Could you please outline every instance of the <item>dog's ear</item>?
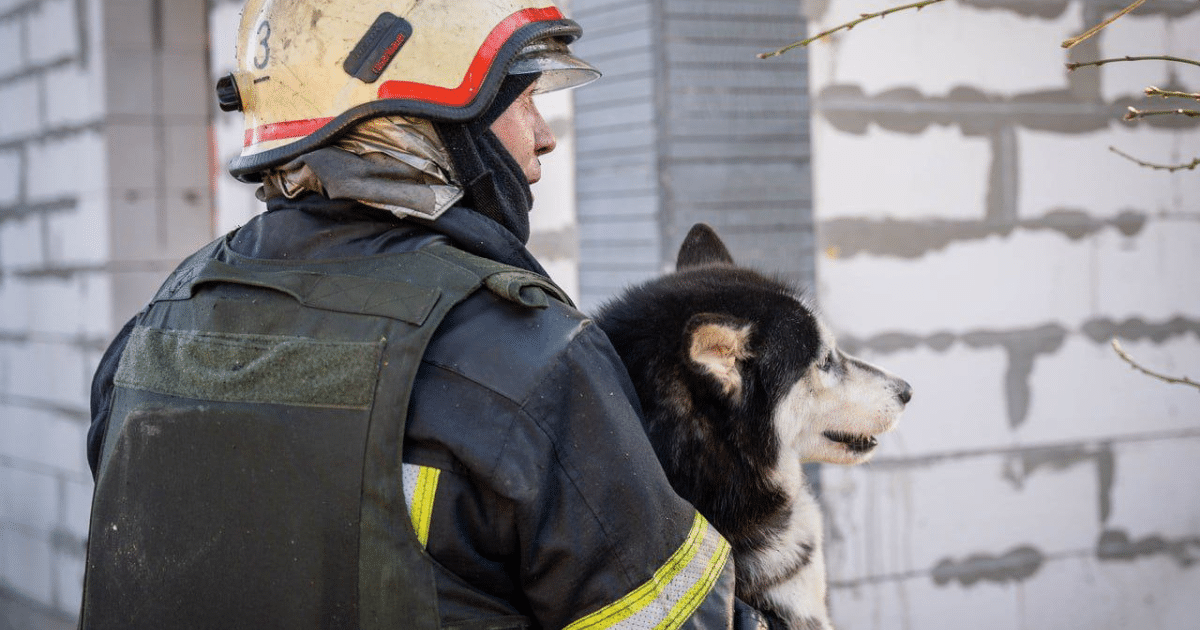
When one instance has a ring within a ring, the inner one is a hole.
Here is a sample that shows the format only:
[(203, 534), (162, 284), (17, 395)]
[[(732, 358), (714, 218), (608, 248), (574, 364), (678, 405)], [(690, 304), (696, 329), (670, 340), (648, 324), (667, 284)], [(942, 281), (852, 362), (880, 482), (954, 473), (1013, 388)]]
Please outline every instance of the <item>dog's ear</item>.
[(697, 223), (691, 229), (682, 243), (677, 257), (676, 270), (680, 270), (707, 265), (719, 264), (724, 265), (733, 265), (734, 261), (729, 251), (711, 226), (703, 223)]
[(748, 345), (752, 327), (750, 323), (727, 316), (713, 313), (701, 313), (691, 317), (686, 328), (686, 347), (691, 365), (700, 372), (713, 378), (727, 397), (736, 399), (740, 396), (743, 382), (739, 362), (751, 356)]

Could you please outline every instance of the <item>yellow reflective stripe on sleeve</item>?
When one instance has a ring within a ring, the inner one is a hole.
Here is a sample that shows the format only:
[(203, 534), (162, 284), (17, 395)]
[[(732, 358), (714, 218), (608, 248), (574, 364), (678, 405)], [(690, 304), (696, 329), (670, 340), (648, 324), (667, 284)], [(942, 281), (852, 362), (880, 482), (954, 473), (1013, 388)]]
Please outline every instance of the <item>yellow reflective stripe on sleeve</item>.
[(402, 478), (405, 498), (417, 538), (423, 547), (427, 545), (433, 510), (434, 501), (440, 470), (435, 468), (403, 463), (402, 472)]
[(649, 580), (619, 600), (568, 625), (567, 630), (648, 629), (673, 630), (679, 627), (690, 617), (709, 594), (725, 566), (730, 552), (729, 544), (698, 512), (687, 538), (672, 556)]

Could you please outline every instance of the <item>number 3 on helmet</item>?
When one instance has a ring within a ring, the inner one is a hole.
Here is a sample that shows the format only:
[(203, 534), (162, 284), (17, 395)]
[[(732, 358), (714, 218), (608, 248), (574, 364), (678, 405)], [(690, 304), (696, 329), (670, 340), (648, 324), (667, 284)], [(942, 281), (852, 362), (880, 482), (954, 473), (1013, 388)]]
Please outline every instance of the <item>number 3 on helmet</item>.
[(242, 110), (246, 135), (242, 154), (230, 162), (230, 173), (245, 181), (257, 181), (259, 173), (331, 142), (356, 123), (380, 115), (406, 115), (442, 121), (466, 122), (485, 112), (505, 75), (539, 72), (538, 93), (578, 86), (600, 77), (598, 70), (572, 55), (567, 45), (582, 34), (579, 25), (563, 16), (551, 0), (373, 0), (300, 3), (291, 0), (248, 0), (242, 15), (237, 47), (237, 71), (219, 80), (217, 88), (220, 105), (225, 111)]

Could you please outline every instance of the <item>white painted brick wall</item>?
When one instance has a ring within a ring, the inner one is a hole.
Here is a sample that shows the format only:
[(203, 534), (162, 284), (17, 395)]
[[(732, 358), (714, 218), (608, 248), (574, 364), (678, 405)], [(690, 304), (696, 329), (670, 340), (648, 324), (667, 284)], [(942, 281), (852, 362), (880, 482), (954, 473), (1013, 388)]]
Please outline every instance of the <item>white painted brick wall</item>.
[(0, 471), (0, 508), (4, 510), (6, 523), (40, 531), (50, 531), (56, 523), (58, 493), (54, 477), (46, 474), (15, 467), (2, 467)]
[(986, 455), (885, 469), (823, 467), (821, 491), (825, 492), (830, 533), (826, 545), (832, 582), (852, 581), (879, 575), (901, 575), (917, 571), (927, 572), (946, 560), (959, 564), (979, 552), (997, 556), (1022, 546), (1031, 546), (1048, 555), (1089, 548), (1100, 537), (1098, 476), (1094, 461), (1084, 461), (1061, 470), (1036, 470), (1027, 477), (1013, 475), (1014, 462), (1008, 455)]
[(0, 223), (0, 264), (2, 268), (11, 271), (43, 265), (45, 260), (42, 233), (42, 218), (34, 215), (13, 217)]
[(41, 0), (28, 18), (28, 57), (31, 64), (43, 64), (77, 56), (80, 50), (80, 43), (78, 39), (78, 17), (75, 10), (76, 3), (71, 0)]
[(99, 131), (85, 131), (56, 138), (46, 138), (27, 145), (27, 173), (28, 201), (42, 201), (76, 197), (82, 193), (101, 193), (105, 188), (105, 139)]
[[(87, 428), (79, 419), (67, 418), (53, 412), (11, 405), (0, 406), (0, 433), (6, 437), (0, 444), (0, 456), (20, 461), (27, 465), (36, 465), (37, 469), (48, 468), (70, 473), (81, 479), (90, 476), (82, 448), (64, 448), (68, 445), (82, 446), (85, 441)], [(47, 513), (46, 517), (53, 517), (58, 511), (52, 502), (46, 504), (54, 508)], [(54, 502), (57, 491), (39, 500)]]
[(1161, 130), (1142, 124), (1114, 120), (1106, 129), (1091, 133), (1067, 134), (1021, 129), (1017, 132), (1019, 156), (1019, 215), (1023, 218), (1037, 217), (1057, 208), (1087, 209), (1092, 216), (1107, 217), (1129, 210), (1153, 213), (1184, 211), (1194, 213), (1200, 212), (1200, 178), (1194, 170), (1171, 173), (1143, 168), (1107, 149), (1111, 146), (1143, 161), (1168, 165), (1187, 162), (1200, 155), (1200, 128), (1185, 130)]
[[(1029, 415), (1019, 431), (1019, 440), (1023, 443), (1049, 443), (1101, 437), (1126, 436), (1197, 428), (1200, 417), (1200, 402), (1194, 390), (1160, 382), (1135, 372), (1117, 356), (1107, 344), (1076, 337), (1068, 339), (1056, 354), (1040, 356), (1035, 362), (1031, 376), (1031, 397)], [(1169, 339), (1158, 345), (1147, 340), (1122, 340), (1122, 346), (1140, 361), (1159, 370), (1193, 374), (1200, 363), (1200, 340), (1191, 335)]]
[(6, 350), (14, 368), (9, 376), (8, 392), (11, 396), (32, 399), (79, 410), (86, 410), (91, 375), (94, 371), (94, 365), (89, 366), (85, 362), (83, 351), (73, 344), (36, 341), (28, 342), (9, 346)]
[[(1200, 60), (1200, 42), (1196, 42), (1195, 33), (1200, 32), (1200, 16), (1139, 15), (1135, 12), (1126, 16), (1102, 33), (1099, 39), (1099, 58), (1120, 58), (1126, 56), (1147, 56), (1168, 55)], [(1145, 86), (1167, 87), (1169, 79), (1173, 74), (1182, 85), (1200, 85), (1200, 68), (1185, 64), (1150, 60), (1144, 61), (1112, 63), (1100, 67), (1102, 95), (1108, 101), (1124, 98), (1142, 98)], [(1098, 70), (1081, 69), (1076, 72), (1093, 72)]]
[(105, 99), (100, 96), (104, 93), (102, 76), (93, 69), (84, 68), (74, 63), (47, 71), (44, 76), (46, 100), (44, 113), (46, 123), (50, 128), (87, 124), (102, 118), (105, 113)]
[(102, 264), (109, 258), (110, 252), (108, 240), (109, 228), (108, 206), (100, 195), (93, 195), (80, 200), (73, 212), (53, 213), (46, 217), (47, 228), (46, 251), (48, 264), (58, 267), (91, 266)]
[[(1006, 11), (979, 8), (957, 3), (944, 3), (915, 13), (910, 11), (863, 23), (848, 33), (837, 33), (826, 44), (810, 47), (810, 82), (815, 86), (846, 83), (860, 85), (868, 95), (902, 87), (913, 88), (925, 95), (946, 95), (955, 87), (970, 86), (992, 93), (1008, 94), (1066, 88), (1066, 80), (1062, 69), (1067, 55), (1058, 44), (1082, 27), (1080, 4), (1073, 3), (1057, 18), (1022, 17)], [(851, 1), (830, 1), (821, 15), (808, 24), (811, 35), (869, 13), (897, 5), (889, 0)]]
[(1087, 317), (1092, 308), (1086, 292), (1092, 277), (1089, 266), (1093, 253), (1086, 243), (1074, 243), (1058, 233), (1021, 231), (1006, 237), (997, 236), (957, 243), (918, 259), (901, 259), (862, 255), (842, 260), (819, 259), (818, 272), (822, 308), (836, 329), (858, 336), (885, 331), (909, 331), (920, 334), (986, 329), (1028, 328), (1058, 321), (1079, 321)]
[(1194, 271), (1200, 267), (1200, 221), (1183, 218), (1151, 221), (1136, 237), (1124, 237), (1110, 230), (1095, 236), (1095, 309), (1113, 319), (1123, 319), (1136, 316), (1152, 321), (1165, 320), (1176, 315), (1200, 313), (1200, 293)]
[(18, 200), (21, 178), (21, 160), (20, 153), (16, 150), (2, 150), (0, 154), (0, 207), (10, 206)]
[(34, 600), (49, 605), (53, 603), (53, 578), (51, 574), (52, 550), (47, 540), (38, 537), (26, 528), (6, 522), (0, 522), (0, 587), (8, 588)]
[[(822, 218), (826, 220), (847, 217), (891, 218), (910, 220), (928, 218), (977, 220), (982, 218), (986, 199), (989, 170), (992, 160), (990, 142), (986, 137), (965, 137), (959, 128), (932, 126), (920, 134), (903, 134), (886, 131), (873, 126), (862, 136), (838, 132), (821, 116), (812, 121), (813, 153), (822, 157), (815, 165), (815, 204), (823, 210)], [(821, 168), (856, 175), (858, 180), (854, 185), (819, 185), (825, 181)], [(945, 165), (954, 165), (956, 176), (946, 177)]]
[(0, 141), (9, 141), (25, 138), (37, 132), (41, 128), (40, 101), (38, 93), (38, 81), (36, 77), (29, 77), (13, 81), (0, 87)]
[(4, 77), (19, 71), (24, 63), (21, 41), (23, 26), (22, 20), (13, 18), (0, 20), (0, 77)]
[[(1120, 450), (1115, 460), (1112, 503), (1113, 509), (1107, 524), (1110, 528), (1123, 530), (1134, 540), (1156, 535), (1169, 538), (1197, 537), (1200, 532), (1200, 510), (1196, 507), (1200, 493), (1200, 436), (1191, 438), (1127, 444)], [(1200, 545), (1193, 545), (1189, 553), (1192, 558), (1200, 558)], [(1198, 420), (1194, 413), (1185, 419), (1194, 427)], [(1191, 361), (1192, 366), (1200, 365), (1200, 361)]]

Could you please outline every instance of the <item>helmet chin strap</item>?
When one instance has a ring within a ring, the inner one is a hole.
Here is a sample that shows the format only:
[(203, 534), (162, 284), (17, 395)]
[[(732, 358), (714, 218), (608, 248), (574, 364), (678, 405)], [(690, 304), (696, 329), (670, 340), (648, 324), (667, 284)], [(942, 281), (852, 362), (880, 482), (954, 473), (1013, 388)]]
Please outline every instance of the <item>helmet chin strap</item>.
[(530, 236), (529, 214), (533, 201), (532, 192), (521, 168), (489, 127), (539, 75), (533, 73), (507, 76), (487, 111), (478, 118), (467, 123), (434, 123), (437, 131), (450, 155), (456, 175), (465, 193), (460, 204), (477, 212), (501, 225), (522, 243), (527, 243)]

